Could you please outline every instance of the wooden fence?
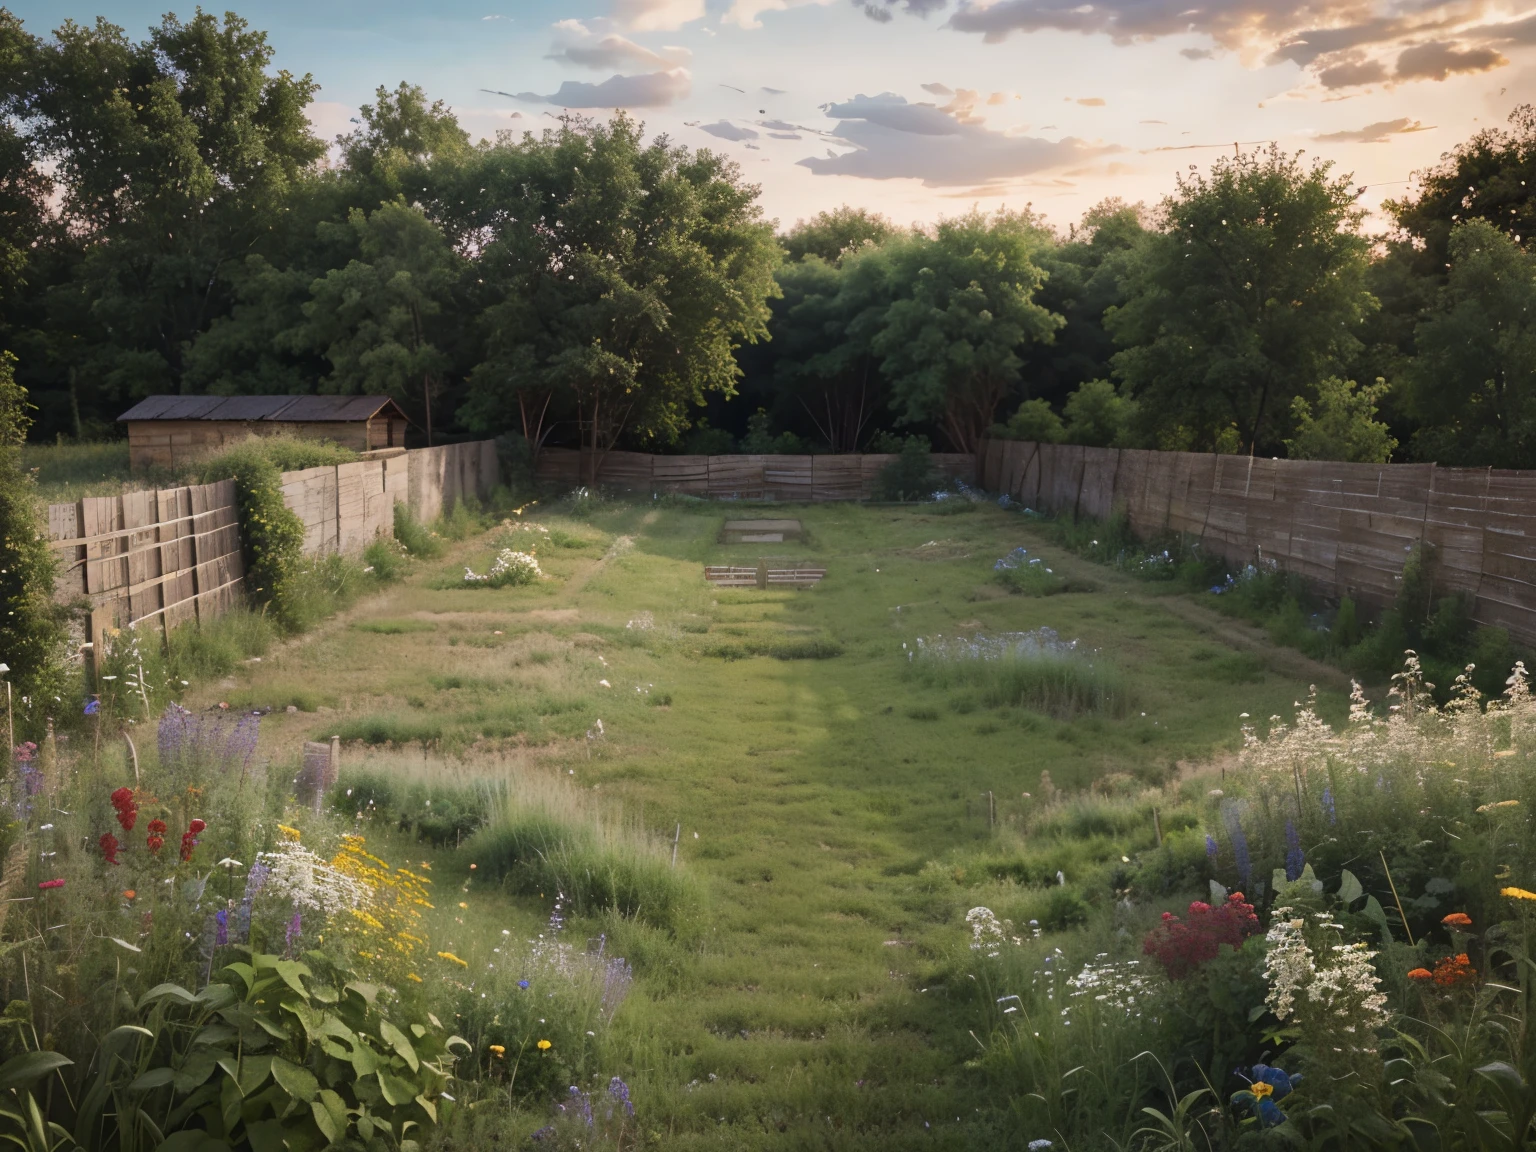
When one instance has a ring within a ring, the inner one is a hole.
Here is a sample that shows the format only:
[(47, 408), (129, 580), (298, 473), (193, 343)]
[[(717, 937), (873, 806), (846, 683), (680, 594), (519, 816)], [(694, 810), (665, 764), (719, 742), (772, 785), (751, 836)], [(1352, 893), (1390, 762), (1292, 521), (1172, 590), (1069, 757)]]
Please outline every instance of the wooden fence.
[[(652, 492), (672, 492), (704, 497), (823, 502), (864, 500), (872, 497), (875, 481), (882, 468), (899, 457), (885, 454), (841, 455), (714, 455), (670, 456), (614, 451), (603, 455), (597, 481), (604, 486)], [(537, 474), (540, 479), (575, 486), (586, 483), (589, 473), (590, 452), (565, 449), (544, 449), (538, 457)], [(934, 454), (933, 461), (946, 474), (975, 484), (977, 458), (968, 454)]]
[(147, 622), (164, 632), (185, 620), (214, 618), (242, 598), (244, 571), (234, 482), (228, 480), (212, 484), (83, 499), (73, 503), (48, 506), (49, 539), (62, 560), (55, 597), (70, 602), (83, 598), (90, 602), (89, 638), (98, 659), (105, 649), (103, 636), (108, 629)]
[(1303, 577), (1326, 593), (1380, 607), (1394, 600), (1407, 554), (1420, 540), (1434, 545), (1436, 589), (1470, 594), (1476, 622), (1505, 629), (1519, 641), (1536, 644), (1536, 472), (1438, 467), (1433, 464), (1367, 465), (989, 441), (980, 456), (981, 485), (1044, 511), (1104, 517), (1123, 509), (1134, 532), (1146, 538), (1168, 530), (1187, 533), (1234, 565), (1263, 558)]
[(289, 472), (282, 474), (284, 503), (298, 515), (305, 527), (304, 554), (356, 553), (377, 537), (393, 535), (393, 504), (408, 499), (408, 453), (402, 448), (373, 453), (374, 459)]

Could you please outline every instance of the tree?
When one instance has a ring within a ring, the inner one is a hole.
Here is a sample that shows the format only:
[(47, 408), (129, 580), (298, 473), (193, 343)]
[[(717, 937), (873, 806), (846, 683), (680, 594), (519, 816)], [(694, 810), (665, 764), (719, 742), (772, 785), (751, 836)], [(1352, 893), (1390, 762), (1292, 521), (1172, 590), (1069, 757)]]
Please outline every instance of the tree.
[(1330, 377), (1318, 383), (1316, 406), (1300, 395), (1293, 400), (1293, 416), (1298, 432), (1284, 442), (1292, 459), (1332, 460), (1368, 463), (1387, 463), (1398, 444), (1386, 424), (1375, 420), (1380, 400), (1389, 390), (1386, 380), (1378, 379), (1375, 384), (1362, 387), (1352, 380)]
[(1446, 277), (1450, 236), (1457, 225), (1480, 219), (1525, 248), (1536, 242), (1536, 107), (1522, 103), (1509, 114), (1510, 130), (1493, 127), (1481, 130), (1443, 156), (1441, 164), (1419, 175), (1416, 197), (1387, 201), (1384, 206), (1405, 236), (1413, 240), (1418, 272), (1442, 283)]
[(1037, 398), (1024, 401), (1005, 424), (994, 427), (991, 434), (1006, 439), (1043, 443), (1060, 443), (1066, 438), (1066, 430), (1061, 417), (1054, 412), (1045, 400)]
[(40, 159), (53, 166), (60, 225), (74, 253), (49, 295), (49, 322), (57, 373), (77, 372), (101, 380), (104, 405), (152, 392), (181, 390), (185, 349), (230, 303), (224, 269), (263, 249), (295, 183), (324, 153), (304, 114), (316, 87), (310, 78), (268, 72), (273, 53), (264, 36), (230, 13), (222, 23), (201, 11), (187, 23), (168, 15), (146, 40), (135, 43), (104, 19), (89, 28), (68, 21), (34, 52), (25, 108)]
[(783, 238), (782, 243), (789, 260), (795, 263), (814, 256), (830, 264), (837, 264), (846, 257), (869, 247), (877, 247), (896, 234), (898, 229), (888, 218), (865, 209), (844, 205), (839, 208), (818, 213), (809, 220), (800, 220)]
[(1177, 192), (1162, 202), (1157, 232), (1140, 247), (1128, 271), (1128, 301), (1106, 314), (1106, 325), (1122, 348), (1113, 359), (1115, 372), (1138, 402), (1141, 428), (1147, 439), (1169, 446), (1213, 448), (1231, 427), (1250, 453), (1279, 447), (1292, 400), (1316, 380), (1341, 369), (1359, 349), (1358, 329), (1375, 304), (1364, 283), (1369, 243), (1357, 232), (1362, 217), (1347, 179), (1332, 177), (1326, 162), (1304, 168), (1297, 157), (1273, 148), (1220, 159), (1208, 174), (1180, 178)]
[(354, 208), (346, 225), (323, 225), (322, 230), (346, 227), (356, 236), (359, 258), (313, 282), (310, 302), (304, 306), (306, 336), (312, 347), (322, 350), (333, 369), (321, 386), (327, 392), (388, 394), (405, 403), (418, 388), (428, 442), (433, 443), (433, 391), (450, 365), (449, 342), (443, 338), (443, 319), (458, 272), (458, 261), (439, 228), (416, 209), (397, 201), (382, 205), (370, 215)]
[(432, 172), (436, 166), (448, 167), (468, 160), (473, 152), (468, 136), (443, 100), (429, 102), (423, 88), (402, 82), (393, 90), (377, 87), (375, 104), (360, 107), (360, 126), (338, 139), (354, 205), (369, 210), (402, 196), (409, 202), (432, 202), (431, 214), (445, 223), (460, 216), (457, 205), (443, 202), (434, 194), (442, 178)]
[(991, 217), (976, 212), (938, 223), (932, 236), (920, 235), (887, 244), (877, 252), (895, 296), (871, 345), (890, 381), (898, 423), (937, 421), (955, 451), (971, 453), (994, 419), (997, 408), (1020, 377), (1020, 348), (1034, 341), (1049, 341), (1063, 320), (1032, 300), (1045, 275), (1033, 258), (1047, 240), (1047, 233), (1032, 215), (1002, 211)]
[(1406, 365), (1401, 382), (1408, 411), (1422, 425), (1413, 440), (1413, 455), (1446, 463), (1513, 468), (1536, 467), (1536, 259), (1487, 221), (1475, 221), (1455, 227), (1448, 240), (1449, 274), (1435, 309), (1419, 324), (1416, 334), (1417, 355)]
[(481, 431), (494, 431), (520, 420), (531, 443), (540, 439), (527, 414), (560, 393), (571, 398), (594, 476), (600, 457), (627, 434), (642, 443), (671, 443), (688, 424), (688, 411), (712, 391), (731, 395), (738, 372), (733, 354), (738, 343), (764, 338), (778, 249), (756, 202), (758, 189), (743, 182), (738, 165), (712, 153), (675, 146), (664, 136), (645, 143), (641, 126), (623, 114), (604, 124), (570, 116), (541, 136), (504, 137), (477, 160), (488, 196), (497, 195), (495, 210), (481, 213), (484, 357), (472, 372), (464, 418)]
[(1086, 382), (1068, 397), (1064, 408), (1065, 424), (1063, 439), (1068, 443), (1099, 447), (1119, 446), (1124, 443), (1134, 421), (1137, 407), (1135, 402), (1121, 395), (1109, 380), (1099, 379)]
[(1064, 242), (1043, 247), (1038, 258), (1047, 278), (1036, 296), (1036, 303), (1062, 316), (1065, 323), (1052, 342), (1032, 344), (1021, 352), (1024, 394), (1061, 405), (1071, 391), (1091, 380), (1109, 377), (1116, 346), (1103, 321), (1106, 311), (1125, 302), (1128, 266), (1147, 236), (1142, 205), (1128, 205), (1118, 199), (1108, 199), (1090, 209)]

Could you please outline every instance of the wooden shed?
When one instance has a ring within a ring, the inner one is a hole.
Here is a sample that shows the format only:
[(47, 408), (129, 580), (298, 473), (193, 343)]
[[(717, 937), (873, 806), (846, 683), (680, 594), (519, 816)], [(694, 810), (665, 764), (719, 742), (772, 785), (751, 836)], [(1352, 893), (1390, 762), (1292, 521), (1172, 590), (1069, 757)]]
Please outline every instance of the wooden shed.
[(325, 439), (359, 451), (404, 447), (408, 418), (391, 398), (378, 396), (196, 396), (162, 395), (148, 397), (118, 418), (127, 425), (131, 468), (169, 467), (254, 435), (287, 434), (305, 438)]

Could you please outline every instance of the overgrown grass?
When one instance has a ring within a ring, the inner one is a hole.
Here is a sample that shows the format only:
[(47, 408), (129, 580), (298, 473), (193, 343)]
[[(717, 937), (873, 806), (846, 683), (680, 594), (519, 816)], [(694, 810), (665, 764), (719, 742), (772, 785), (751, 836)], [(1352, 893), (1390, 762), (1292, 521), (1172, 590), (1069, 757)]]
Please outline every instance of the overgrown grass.
[(27, 444), (22, 447), (22, 466), (36, 476), (38, 498), (45, 503), (69, 503), (88, 496), (114, 495), (137, 486), (130, 475), (128, 444), (124, 440), (49, 444)]
[(1123, 677), (1104, 657), (1072, 650), (1059, 651), (1041, 647), (972, 653), (966, 645), (957, 644), (942, 652), (930, 645), (919, 652), (910, 665), (917, 680), (934, 689), (966, 689), (980, 706), (988, 708), (1024, 708), (1064, 720), (1090, 713), (1119, 718), (1127, 714), (1133, 700)]

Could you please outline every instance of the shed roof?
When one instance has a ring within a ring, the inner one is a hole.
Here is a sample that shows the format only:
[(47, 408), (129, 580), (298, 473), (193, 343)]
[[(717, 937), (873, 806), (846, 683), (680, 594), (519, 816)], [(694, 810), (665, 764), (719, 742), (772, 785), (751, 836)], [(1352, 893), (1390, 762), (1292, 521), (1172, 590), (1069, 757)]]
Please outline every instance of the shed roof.
[(280, 396), (200, 396), (160, 395), (148, 397), (120, 416), (118, 421), (179, 420), (294, 422), (363, 422), (387, 410), (389, 415), (404, 420), (406, 416), (391, 398), (380, 396), (285, 395)]

